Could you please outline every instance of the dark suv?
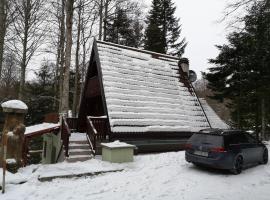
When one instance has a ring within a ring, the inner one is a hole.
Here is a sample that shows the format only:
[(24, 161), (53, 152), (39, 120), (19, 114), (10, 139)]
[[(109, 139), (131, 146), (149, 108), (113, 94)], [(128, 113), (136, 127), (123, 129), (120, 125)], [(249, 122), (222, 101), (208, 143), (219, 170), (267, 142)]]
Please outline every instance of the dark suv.
[(194, 163), (196, 165), (204, 165), (222, 169), (228, 169), (235, 174), (241, 173), (242, 169), (245, 167), (259, 163), (262, 164), (267, 164), (268, 160), (268, 150), (266, 146), (255, 138), (249, 134), (243, 131), (237, 130), (206, 129), (202, 130), (198, 133), (193, 134), (186, 144), (186, 150), (185, 155), (186, 161)]

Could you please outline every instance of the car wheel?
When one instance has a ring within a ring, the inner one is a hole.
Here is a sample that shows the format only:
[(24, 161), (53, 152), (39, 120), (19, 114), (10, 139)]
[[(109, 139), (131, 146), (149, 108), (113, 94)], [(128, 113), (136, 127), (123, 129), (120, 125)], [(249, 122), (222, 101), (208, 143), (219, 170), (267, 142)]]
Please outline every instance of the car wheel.
[(197, 167), (198, 167), (202, 166), (198, 163), (192, 162), (193, 165)]
[(238, 156), (235, 160), (234, 164), (234, 168), (231, 170), (233, 174), (237, 175), (241, 173), (243, 168), (243, 157), (242, 156)]
[(264, 149), (263, 156), (262, 164), (267, 164), (268, 162), (268, 150), (266, 149)]

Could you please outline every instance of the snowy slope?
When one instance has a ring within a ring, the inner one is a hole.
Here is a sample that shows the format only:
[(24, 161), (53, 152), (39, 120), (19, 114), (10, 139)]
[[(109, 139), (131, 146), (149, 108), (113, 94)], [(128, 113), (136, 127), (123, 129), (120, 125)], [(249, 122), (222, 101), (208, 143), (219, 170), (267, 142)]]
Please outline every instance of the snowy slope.
[(190, 94), (184, 84), (179, 82), (178, 63), (178, 58), (155, 59), (149, 54), (119, 47), (113, 46), (109, 44), (97, 42), (98, 52), (101, 65), (102, 76), (108, 112), (111, 128), (113, 132), (136, 132), (159, 131), (196, 131), (208, 127), (207, 122), (200, 106), (196, 98)]
[(213, 128), (217, 128), (226, 129), (230, 128), (216, 113), (208, 104), (205, 99), (201, 98), (200, 97), (200, 101), (205, 112), (212, 127)]
[[(18, 199), (33, 200), (53, 200), (64, 199), (75, 200), (79, 199), (96, 200), (117, 200), (121, 199), (126, 200), (176, 200), (180, 199), (187, 200), (202, 200), (206, 199), (221, 200), (269, 200), (270, 192), (270, 164), (259, 166), (245, 170), (239, 175), (232, 175), (226, 172), (214, 170), (208, 170), (196, 167), (186, 162), (184, 156), (184, 152), (173, 152), (169, 153), (135, 156), (135, 163), (121, 164), (112, 164), (96, 160), (92, 160), (81, 163), (74, 163), (70, 164), (64, 163), (48, 166), (32, 165), (21, 170), (21, 176), (28, 178), (28, 182), (20, 185), (8, 184), (4, 195), (0, 194), (0, 200), (14, 200)], [(85, 177), (69, 179), (56, 179), (51, 182), (39, 182), (36, 177), (43, 173), (52, 173), (62, 171), (73, 171), (98, 170), (111, 167), (116, 168), (124, 168), (124, 171), (89, 177)]]

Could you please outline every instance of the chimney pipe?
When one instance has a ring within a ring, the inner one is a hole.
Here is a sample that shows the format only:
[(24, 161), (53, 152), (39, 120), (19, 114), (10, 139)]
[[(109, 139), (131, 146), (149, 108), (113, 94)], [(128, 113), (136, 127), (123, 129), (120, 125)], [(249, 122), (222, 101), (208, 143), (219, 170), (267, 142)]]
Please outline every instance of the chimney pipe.
[(188, 58), (180, 58), (179, 63), (179, 68), (180, 66), (183, 72), (184, 72), (187, 77), (189, 77), (189, 62)]

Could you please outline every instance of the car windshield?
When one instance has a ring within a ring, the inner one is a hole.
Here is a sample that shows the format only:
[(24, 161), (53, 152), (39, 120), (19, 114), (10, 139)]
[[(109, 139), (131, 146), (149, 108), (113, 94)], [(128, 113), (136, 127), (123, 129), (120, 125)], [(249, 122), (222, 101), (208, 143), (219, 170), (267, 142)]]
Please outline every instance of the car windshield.
[(193, 136), (189, 139), (189, 143), (196, 145), (202, 145), (202, 144), (214, 146), (218, 147), (222, 147), (223, 145), (223, 137), (221, 136), (216, 135), (200, 134), (193, 134)]

